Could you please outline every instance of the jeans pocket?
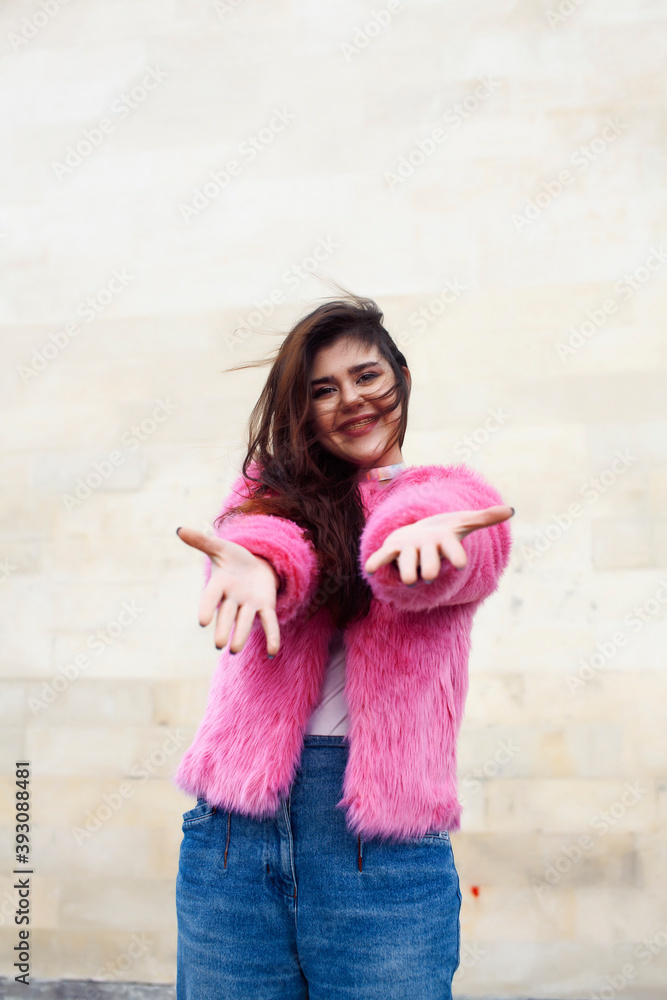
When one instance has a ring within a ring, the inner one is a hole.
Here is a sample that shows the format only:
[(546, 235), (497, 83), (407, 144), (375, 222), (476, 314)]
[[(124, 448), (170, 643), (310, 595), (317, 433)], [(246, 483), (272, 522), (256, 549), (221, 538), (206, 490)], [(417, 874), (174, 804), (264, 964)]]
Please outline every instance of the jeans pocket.
[(449, 843), (450, 839), (449, 830), (444, 830), (442, 831), (434, 831), (426, 834), (421, 838), (420, 842), (424, 842), (429, 841)]
[(186, 829), (196, 824), (213, 816), (216, 810), (215, 806), (210, 806), (205, 797), (199, 797), (195, 806), (182, 814), (182, 828)]

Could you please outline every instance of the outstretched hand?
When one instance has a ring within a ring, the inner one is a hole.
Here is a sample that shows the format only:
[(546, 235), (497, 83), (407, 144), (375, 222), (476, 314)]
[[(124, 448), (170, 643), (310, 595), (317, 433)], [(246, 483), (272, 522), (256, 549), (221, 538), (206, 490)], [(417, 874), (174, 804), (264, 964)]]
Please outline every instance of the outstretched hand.
[(433, 515), (401, 527), (390, 533), (381, 547), (371, 554), (365, 564), (365, 569), (370, 575), (383, 565), (396, 560), (402, 582), (411, 587), (418, 581), (420, 569), (422, 580), (430, 584), (440, 574), (441, 558), (446, 558), (451, 564), (460, 569), (465, 567), (468, 558), (460, 541), (471, 532), (509, 519), (514, 513), (514, 509), (506, 505), (494, 505), (481, 510), (456, 511)]
[(280, 631), (275, 609), (279, 580), (270, 562), (251, 553), (241, 545), (215, 537), (211, 538), (201, 532), (181, 526), (176, 532), (182, 541), (208, 555), (212, 562), (211, 576), (203, 592), (199, 610), (199, 622), (202, 627), (210, 624), (217, 606), (217, 615), (214, 635), (216, 648), (221, 649), (227, 644), (233, 625), (234, 633), (230, 648), (230, 653), (238, 653), (243, 647), (250, 633), (257, 613), (266, 635), (268, 656), (273, 656), (278, 652), (280, 644)]

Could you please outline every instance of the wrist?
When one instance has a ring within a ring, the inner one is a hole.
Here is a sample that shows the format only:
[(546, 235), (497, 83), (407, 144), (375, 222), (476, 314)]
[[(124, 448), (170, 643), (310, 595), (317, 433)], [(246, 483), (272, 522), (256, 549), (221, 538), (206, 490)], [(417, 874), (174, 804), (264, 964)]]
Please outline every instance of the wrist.
[(271, 569), (273, 573), (275, 582), (277, 596), (285, 589), (285, 583), (283, 579), (276, 570), (271, 561), (264, 557), (256, 556), (259, 559)]

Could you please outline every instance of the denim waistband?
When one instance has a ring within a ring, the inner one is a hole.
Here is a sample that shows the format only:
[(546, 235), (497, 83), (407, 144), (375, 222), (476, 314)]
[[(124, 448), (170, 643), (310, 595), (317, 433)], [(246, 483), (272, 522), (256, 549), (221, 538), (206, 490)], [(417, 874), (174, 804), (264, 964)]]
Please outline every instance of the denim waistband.
[(304, 736), (304, 746), (310, 746), (314, 747), (321, 746), (347, 746), (347, 735), (326, 735), (308, 734)]

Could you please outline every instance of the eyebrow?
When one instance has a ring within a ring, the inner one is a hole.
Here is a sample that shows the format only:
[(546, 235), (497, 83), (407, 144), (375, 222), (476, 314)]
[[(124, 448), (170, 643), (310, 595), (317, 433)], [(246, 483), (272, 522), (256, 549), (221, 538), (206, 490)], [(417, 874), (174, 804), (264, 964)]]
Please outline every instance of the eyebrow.
[[(382, 364), (379, 360), (370, 360), (350, 367), (347, 370), (349, 374), (354, 374), (370, 366)], [(328, 375), (311, 381), (311, 387), (319, 384), (333, 382), (337, 381), (336, 377), (332, 375)]]

